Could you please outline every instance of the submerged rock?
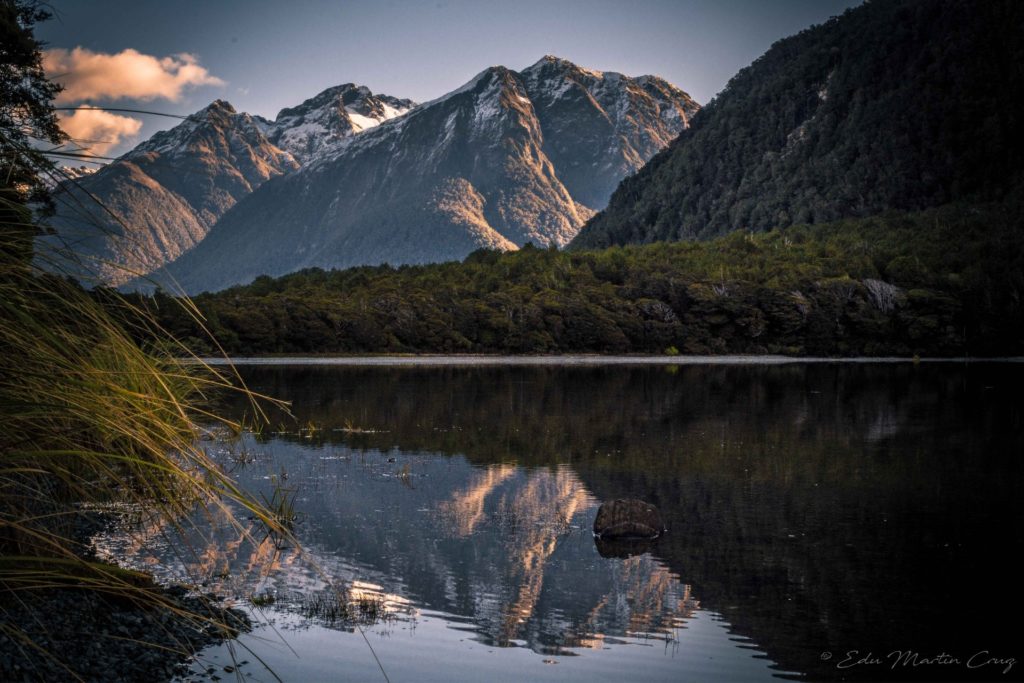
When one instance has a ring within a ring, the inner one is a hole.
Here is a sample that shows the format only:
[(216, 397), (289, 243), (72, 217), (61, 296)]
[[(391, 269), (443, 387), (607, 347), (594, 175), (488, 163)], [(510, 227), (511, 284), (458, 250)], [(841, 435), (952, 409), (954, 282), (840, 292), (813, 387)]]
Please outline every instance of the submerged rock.
[(616, 499), (602, 504), (595, 519), (593, 529), (594, 534), (602, 539), (653, 539), (661, 535), (665, 530), (663, 519), (655, 506), (637, 499)]
[(651, 538), (605, 538), (596, 535), (594, 539), (596, 549), (602, 557), (624, 559), (644, 554), (651, 551), (657, 545), (657, 539)]

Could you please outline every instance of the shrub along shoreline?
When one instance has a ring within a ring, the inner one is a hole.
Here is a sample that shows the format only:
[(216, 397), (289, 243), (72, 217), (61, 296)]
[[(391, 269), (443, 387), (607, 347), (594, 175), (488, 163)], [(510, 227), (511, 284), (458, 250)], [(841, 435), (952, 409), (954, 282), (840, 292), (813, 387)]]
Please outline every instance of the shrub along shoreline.
[(306, 270), (278, 278), (261, 277), (248, 285), (192, 297), (203, 326), (167, 294), (130, 295), (131, 301), (150, 312), (163, 328), (199, 355), (218, 353), (208, 342), (212, 335), (231, 356), (401, 354), (740, 354), (837, 357), (872, 356), (991, 357), (1024, 354), (1024, 253), (1019, 204), (953, 205), (952, 206), (752, 234), (740, 232), (707, 242), (661, 243), (576, 253), (525, 247), (516, 253), (474, 252), (462, 262), (393, 268), (387, 265), (334, 271)]

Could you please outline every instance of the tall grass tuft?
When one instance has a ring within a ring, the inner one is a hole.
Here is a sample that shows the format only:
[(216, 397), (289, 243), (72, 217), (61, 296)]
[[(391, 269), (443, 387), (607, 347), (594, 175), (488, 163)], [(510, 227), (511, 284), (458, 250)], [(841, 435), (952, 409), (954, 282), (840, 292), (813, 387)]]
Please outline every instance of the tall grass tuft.
[[(85, 546), (92, 510), (126, 503), (179, 528), (198, 507), (238, 508), (264, 524), (278, 539), (292, 536), (282, 519), (239, 489), (228, 474), (203, 449), (197, 435), (198, 425), (219, 422), (236, 432), (243, 426), (219, 418), (207, 408), (211, 394), (235, 385), (231, 378), (201, 364), (175, 358), (188, 353), (167, 335), (158, 347), (141, 349), (128, 332), (132, 325), (152, 327), (156, 324), (114, 292), (88, 293), (71, 279), (39, 271), (31, 265), (31, 241), (37, 230), (26, 210), (0, 196), (0, 378), (0, 634), (32, 648), (21, 624), (3, 618), (6, 606), (55, 589), (82, 589), (136, 602), (141, 606), (181, 611), (144, 574), (96, 561)], [(213, 618), (195, 613), (179, 615), (205, 628)]]

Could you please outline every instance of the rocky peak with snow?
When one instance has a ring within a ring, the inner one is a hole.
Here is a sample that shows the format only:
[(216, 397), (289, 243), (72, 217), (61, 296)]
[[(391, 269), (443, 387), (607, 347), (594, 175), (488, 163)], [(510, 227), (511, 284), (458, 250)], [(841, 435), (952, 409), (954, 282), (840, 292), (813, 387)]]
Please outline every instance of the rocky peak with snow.
[[(460, 259), (477, 248), (515, 249), (529, 241), (538, 246), (564, 246), (596, 209), (604, 206), (619, 180), (639, 167), (684, 128), (698, 107), (685, 92), (653, 76), (635, 78), (590, 70), (551, 56), (520, 72), (500, 66), (489, 67), (452, 92), (354, 134), (346, 127), (355, 117), (400, 108), (351, 83), (325, 92), (297, 107), (284, 110), (268, 128), (268, 135), (305, 161), (302, 168), (263, 186), (222, 218), (200, 246), (169, 267), (176, 280), (192, 292), (246, 282), (261, 274), (279, 275), (306, 267), (334, 268), (377, 263), (405, 264)], [(273, 124), (308, 132), (307, 140), (320, 148), (290, 146), (269, 127)]]
[[(489, 67), (452, 92), (424, 104), (373, 93), (367, 87), (349, 83), (329, 88), (296, 106), (282, 109), (273, 121), (238, 111), (221, 99), (152, 138), (81, 183), (117, 213), (98, 252), (103, 259), (146, 273), (175, 258), (171, 273), (192, 291), (223, 287), (264, 274), (279, 275), (305, 266), (336, 267), (377, 263), (419, 263), (461, 258), (477, 248), (515, 249), (529, 241), (538, 246), (565, 246), (595, 210), (604, 206), (617, 183), (640, 166), (686, 127), (697, 106), (683, 91), (654, 76), (628, 77), (618, 73), (593, 71), (550, 55), (520, 72), (501, 66)], [(107, 280), (116, 285), (125, 278), (114, 273)], [(131, 239), (113, 239), (125, 227)]]
[(209, 227), (238, 200), (272, 177), (295, 170), (300, 166), (290, 153), (279, 148), (268, 140), (256, 119), (248, 113), (237, 112), (230, 103), (218, 99), (170, 130), (159, 132), (121, 158), (139, 165), (147, 175), (183, 198), (197, 210), (202, 223)]
[(300, 162), (305, 162), (344, 139), (404, 114), (417, 105), (414, 101), (384, 95), (375, 95), (365, 86), (348, 83), (327, 89), (294, 107), (282, 109), (274, 121), (258, 118), (258, 123), (269, 141), (292, 154)]
[(229, 102), (218, 99), (206, 107), (189, 116), (180, 124), (169, 130), (158, 132), (125, 155), (126, 159), (139, 159), (155, 153), (163, 156), (166, 164), (168, 157), (180, 158), (195, 155), (245, 154), (251, 157), (260, 157), (283, 171), (297, 168), (297, 164), (289, 155), (273, 147), (265, 137), (256, 118), (247, 113), (238, 113)]

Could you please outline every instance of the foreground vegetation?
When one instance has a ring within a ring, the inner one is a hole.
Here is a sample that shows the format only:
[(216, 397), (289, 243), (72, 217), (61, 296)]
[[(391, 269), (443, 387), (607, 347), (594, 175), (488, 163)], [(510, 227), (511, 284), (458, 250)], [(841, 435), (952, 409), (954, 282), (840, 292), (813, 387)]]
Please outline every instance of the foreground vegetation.
[[(215, 422), (237, 431), (241, 425), (218, 419), (204, 408), (208, 394), (230, 383), (198, 365), (186, 367), (169, 352), (143, 351), (124, 330), (136, 312), (125, 305), (112, 314), (70, 281), (37, 274), (10, 259), (0, 258), (0, 469), (0, 680), (157, 680), (170, 678), (177, 662), (209, 643), (232, 635), (245, 624), (232, 612), (207, 599), (157, 586), (148, 574), (111, 564), (94, 555), (89, 540), (120, 512), (129, 511), (145, 525), (165, 526), (168, 541), (184, 556), (192, 551), (176, 534), (197, 508), (229, 510), (238, 506), (279, 533), (287, 533), (273, 514), (242, 491), (197, 441), (197, 425)], [(249, 533), (248, 523), (238, 531)]]
[[(754, 234), (739, 232), (711, 241), (620, 247), (590, 252), (561, 252), (527, 247), (517, 253), (475, 252), (463, 262), (422, 266), (357, 268), (340, 271), (307, 270), (276, 279), (262, 277), (250, 284), (193, 299), (213, 336), (232, 354), (428, 352), (511, 353), (781, 353), (797, 355), (1004, 355), (1024, 352), (1024, 255), (1020, 204), (1005, 203), (974, 206), (954, 206)], [(159, 293), (133, 299), (198, 354), (215, 351), (196, 319), (187, 315), (172, 297)]]

